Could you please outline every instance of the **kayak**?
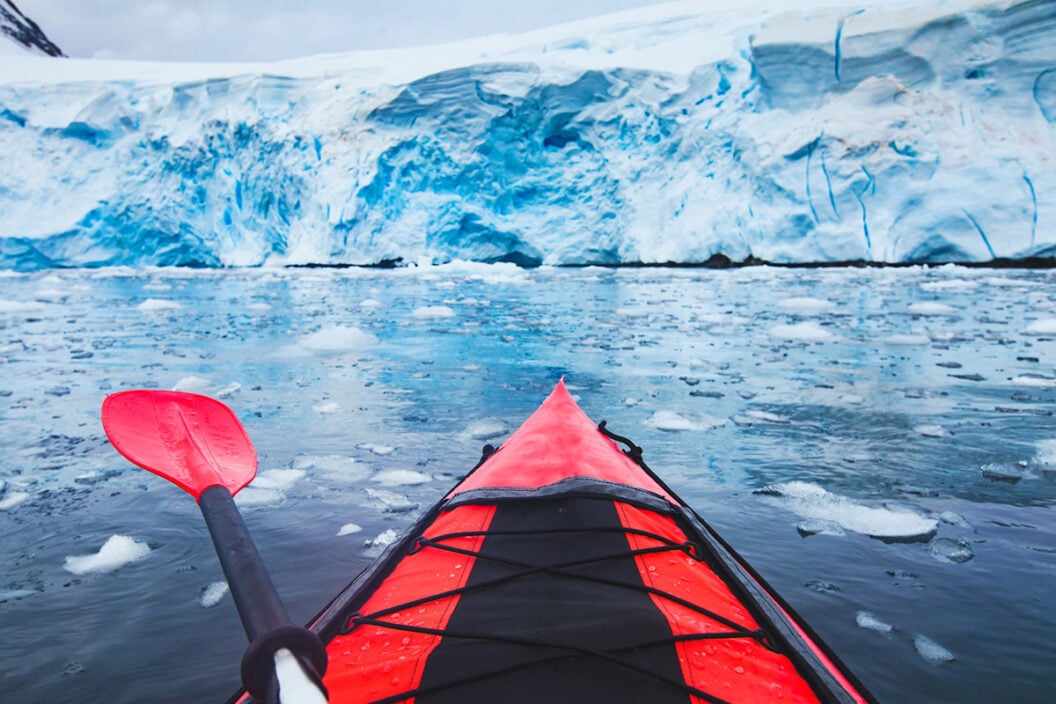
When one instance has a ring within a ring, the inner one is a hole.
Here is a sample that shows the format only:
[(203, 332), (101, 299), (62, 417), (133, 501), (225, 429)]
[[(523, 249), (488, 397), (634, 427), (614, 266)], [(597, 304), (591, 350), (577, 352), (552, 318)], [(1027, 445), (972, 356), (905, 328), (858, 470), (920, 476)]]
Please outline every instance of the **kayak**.
[[(332, 703), (415, 703), (420, 704), (614, 702), (663, 704), (669, 702), (871, 702), (875, 700), (826, 645), (731, 547), (644, 464), (640, 448), (588, 419), (562, 381), (534, 414), (497, 450), (486, 446), (483, 460), (363, 573), (359, 574), (307, 627), (324, 642), (328, 661), (322, 680)], [(231, 701), (254, 701), (243, 691)]]

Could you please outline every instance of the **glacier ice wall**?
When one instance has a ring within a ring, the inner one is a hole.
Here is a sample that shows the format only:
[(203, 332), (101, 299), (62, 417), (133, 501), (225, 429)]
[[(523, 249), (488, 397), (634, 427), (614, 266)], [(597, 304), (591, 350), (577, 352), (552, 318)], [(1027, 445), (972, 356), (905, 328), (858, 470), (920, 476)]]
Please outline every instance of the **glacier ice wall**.
[(997, 5), (962, 4), (957, 12), (857, 9), (767, 15), (756, 22), (702, 15), (693, 2), (660, 6), (653, 14), (557, 29), (524, 50), (479, 52), (485, 59), (438, 60), (426, 50), (402, 57), (416, 68), (402, 75), (332, 56), (284, 72), (284, 64), (192, 80), (98, 74), (70, 61), (45, 79), (0, 79), (0, 267), (26, 270), (54, 266), (145, 265), (235, 266), (271, 263), (375, 264), (395, 261), (439, 263), (459, 259), (537, 264), (700, 263), (715, 258), (779, 262), (972, 262), (1056, 255), (1056, 1), (1035, 0)]

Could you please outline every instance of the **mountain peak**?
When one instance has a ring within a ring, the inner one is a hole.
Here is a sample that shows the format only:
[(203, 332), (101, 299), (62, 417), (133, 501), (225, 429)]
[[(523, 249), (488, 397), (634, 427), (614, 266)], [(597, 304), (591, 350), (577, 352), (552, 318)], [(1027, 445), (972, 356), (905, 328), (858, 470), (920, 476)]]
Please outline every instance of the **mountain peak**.
[(0, 0), (0, 32), (29, 51), (55, 57), (61, 57), (65, 56), (61, 49), (50, 40), (38, 24), (21, 12), (12, 0)]

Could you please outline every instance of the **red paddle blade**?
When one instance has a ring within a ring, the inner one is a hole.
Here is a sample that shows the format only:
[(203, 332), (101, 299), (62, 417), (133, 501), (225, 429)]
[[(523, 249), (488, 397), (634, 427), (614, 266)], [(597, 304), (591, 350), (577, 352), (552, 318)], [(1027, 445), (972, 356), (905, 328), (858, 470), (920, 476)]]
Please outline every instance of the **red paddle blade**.
[(234, 412), (221, 402), (201, 395), (174, 391), (132, 390), (112, 394), (104, 400), (101, 411), (103, 428), (117, 451), (133, 463), (174, 483), (198, 499), (206, 488), (217, 485), (226, 486), (233, 496), (253, 479), (257, 468), (257, 458), (249, 438)]

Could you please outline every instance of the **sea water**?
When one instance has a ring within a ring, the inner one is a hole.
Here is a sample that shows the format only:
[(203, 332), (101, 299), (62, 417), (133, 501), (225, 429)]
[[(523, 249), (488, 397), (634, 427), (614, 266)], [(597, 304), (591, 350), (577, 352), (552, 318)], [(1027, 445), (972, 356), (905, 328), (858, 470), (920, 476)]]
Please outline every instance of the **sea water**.
[(1056, 275), (1049, 271), (942, 268), (856, 269), (535, 269), (467, 264), (410, 269), (74, 270), (0, 276), (0, 701), (220, 701), (235, 689), (244, 636), (193, 499), (165, 481), (128, 465), (109, 445), (99, 425), (99, 406), (107, 393), (137, 387), (187, 390), (219, 397), (237, 412), (255, 444), (262, 471), (237, 501), (295, 621), (304, 622), (476, 462), (484, 443), (497, 444), (536, 408), (562, 376), (587, 413), (646, 448), (646, 461), (781, 592), (883, 702), (1056, 701), (1053, 593), (1056, 587)]

